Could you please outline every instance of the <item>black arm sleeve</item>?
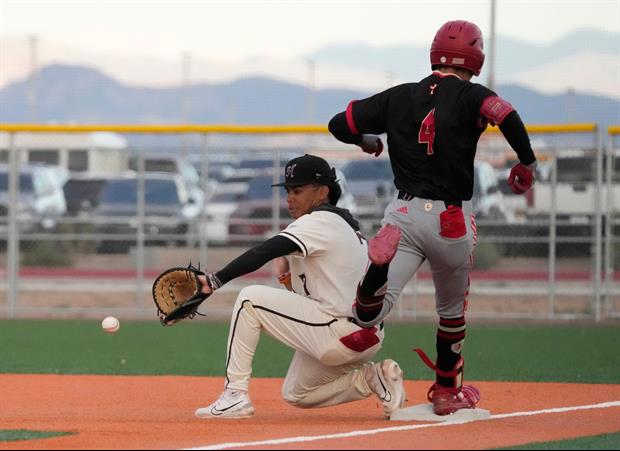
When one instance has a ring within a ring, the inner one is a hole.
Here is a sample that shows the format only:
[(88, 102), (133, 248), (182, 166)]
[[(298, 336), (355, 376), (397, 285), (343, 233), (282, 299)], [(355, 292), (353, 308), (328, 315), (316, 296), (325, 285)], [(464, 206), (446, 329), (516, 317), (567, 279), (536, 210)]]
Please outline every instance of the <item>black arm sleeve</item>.
[(349, 144), (354, 144), (356, 145), (360, 143), (362, 139), (362, 134), (353, 134), (350, 130), (346, 120), (346, 115), (344, 111), (335, 115), (330, 121), (328, 126), (329, 130), (335, 138), (342, 142)]
[(271, 260), (296, 252), (301, 252), (297, 244), (285, 237), (278, 235), (251, 249), (234, 260), (221, 270), (214, 275), (221, 281), (222, 285), (236, 278), (255, 271)]
[(530, 141), (524, 124), (516, 111), (511, 111), (499, 126), (501, 131), (510, 145), (516, 152), (521, 163), (527, 165), (534, 163), (537, 160), (531, 147)]

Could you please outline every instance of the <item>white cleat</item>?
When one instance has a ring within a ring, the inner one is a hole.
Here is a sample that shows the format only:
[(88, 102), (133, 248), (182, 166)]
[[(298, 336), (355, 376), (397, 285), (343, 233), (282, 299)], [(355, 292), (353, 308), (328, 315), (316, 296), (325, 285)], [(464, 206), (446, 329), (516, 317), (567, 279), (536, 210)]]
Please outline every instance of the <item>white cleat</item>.
[(404, 388), (403, 377), (404, 374), (398, 363), (390, 358), (366, 368), (366, 376), (369, 386), (382, 402), (385, 417), (389, 419), (394, 412), (405, 404), (406, 400), (406, 393)]
[(249, 418), (253, 416), (255, 410), (249, 397), (247, 392), (238, 390), (226, 389), (220, 396), (217, 401), (206, 407), (197, 409), (195, 413), (195, 417), (206, 419), (213, 419), (217, 418), (228, 419), (236, 419)]

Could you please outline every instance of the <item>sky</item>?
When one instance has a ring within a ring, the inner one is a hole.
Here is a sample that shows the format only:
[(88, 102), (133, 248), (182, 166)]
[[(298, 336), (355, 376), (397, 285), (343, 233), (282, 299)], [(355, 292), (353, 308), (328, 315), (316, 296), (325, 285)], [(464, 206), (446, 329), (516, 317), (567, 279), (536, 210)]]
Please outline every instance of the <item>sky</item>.
[[(237, 61), (267, 55), (277, 58), (289, 58), (309, 53), (329, 44), (362, 43), (377, 46), (392, 44), (429, 44), (436, 30), (447, 20), (462, 19), (476, 22), (487, 36), (490, 26), (490, 0), (392, 1), (388, 0), (360, 1), (325, 0), (303, 1), (283, 1), (133, 0), (0, 0), (0, 37), (35, 35), (39, 39), (88, 48), (94, 52), (147, 56), (175, 60), (184, 52), (224, 61)], [(620, 0), (496, 0), (496, 27), (499, 34), (533, 43), (547, 44), (576, 29), (590, 27), (612, 32), (620, 32)]]

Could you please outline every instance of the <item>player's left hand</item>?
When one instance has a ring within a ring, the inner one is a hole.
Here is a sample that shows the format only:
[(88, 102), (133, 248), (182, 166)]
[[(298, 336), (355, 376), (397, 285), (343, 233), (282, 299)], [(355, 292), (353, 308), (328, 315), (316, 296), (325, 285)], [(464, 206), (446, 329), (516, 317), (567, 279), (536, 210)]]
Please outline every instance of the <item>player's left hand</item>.
[(365, 153), (373, 154), (377, 157), (379, 157), (383, 151), (383, 145), (382, 141), (380, 137), (376, 135), (366, 134), (362, 134), (362, 140), (359, 145)]
[(535, 182), (534, 171), (536, 165), (531, 165), (527, 166), (521, 163), (519, 163), (512, 168), (508, 179), (508, 183), (514, 194), (523, 194), (530, 190)]
[(212, 294), (214, 290), (213, 289), (206, 275), (198, 275), (197, 277), (198, 279), (201, 284), (201, 293), (208, 295)]

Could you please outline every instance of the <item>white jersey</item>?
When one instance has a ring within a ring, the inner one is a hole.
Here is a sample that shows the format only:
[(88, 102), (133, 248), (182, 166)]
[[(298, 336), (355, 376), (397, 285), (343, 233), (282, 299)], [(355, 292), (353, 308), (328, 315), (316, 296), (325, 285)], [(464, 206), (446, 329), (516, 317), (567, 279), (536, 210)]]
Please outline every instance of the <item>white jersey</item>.
[(327, 211), (317, 211), (300, 217), (279, 234), (293, 241), (301, 249), (301, 253), (288, 255), (292, 279), (292, 286), (295, 293), (317, 300), (322, 311), (336, 317), (352, 317), (352, 306), (355, 300), (357, 288), (364, 276), (368, 261), (366, 240), (358, 233), (340, 215)]

